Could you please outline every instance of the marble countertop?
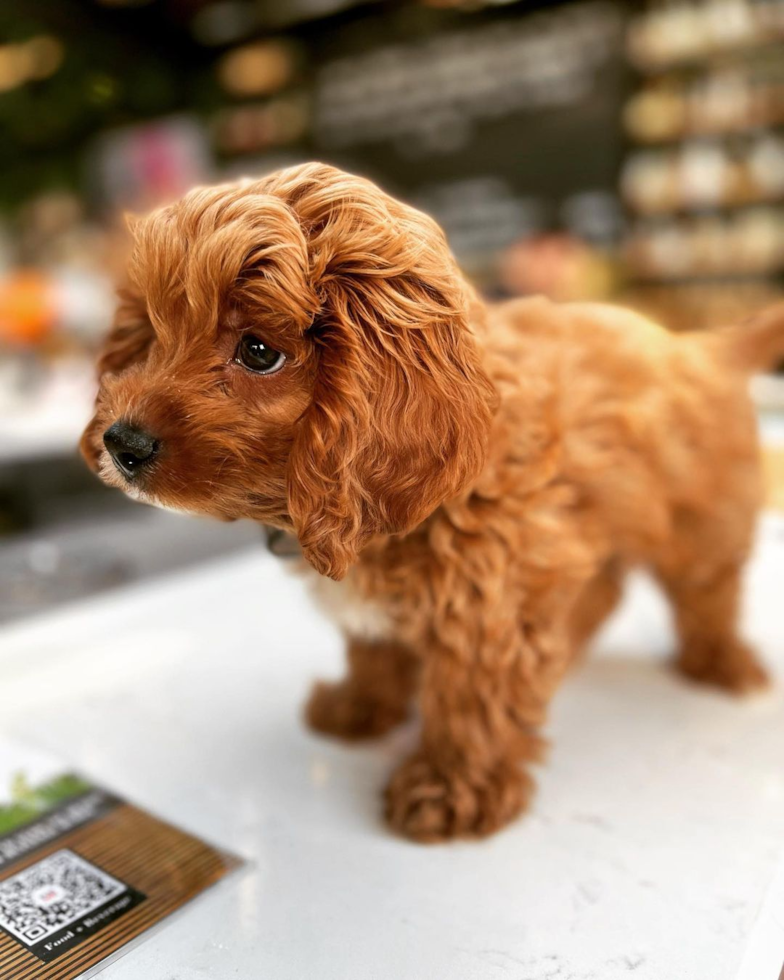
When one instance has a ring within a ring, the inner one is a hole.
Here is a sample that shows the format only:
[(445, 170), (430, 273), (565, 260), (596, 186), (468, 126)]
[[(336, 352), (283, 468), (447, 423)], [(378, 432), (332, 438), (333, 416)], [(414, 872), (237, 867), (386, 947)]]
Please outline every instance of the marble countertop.
[(550, 760), (538, 773), (539, 792), (528, 816), (486, 842), (425, 849), (390, 836), (379, 819), (379, 794), (389, 770), (416, 735), (411, 726), (372, 746), (348, 748), (309, 735), (300, 721), (300, 708), (312, 678), (340, 674), (341, 639), (310, 605), (302, 585), (259, 549), (220, 559), (176, 575), (147, 581), (0, 630), (0, 715), (4, 732), (50, 750), (136, 803), (250, 860), (249, 867), (199, 900), (105, 970), (107, 980), (486, 980), (779, 980), (769, 952), (750, 967), (753, 947), (765, 947), (764, 922), (778, 934), (784, 961), (784, 899), (760, 912), (784, 851), (784, 524), (767, 519), (749, 577), (746, 628), (779, 678), (778, 689), (745, 703), (684, 683), (665, 668), (671, 636), (665, 605), (644, 579), (632, 581), (625, 606), (598, 640), (596, 652), (568, 678), (553, 707)]

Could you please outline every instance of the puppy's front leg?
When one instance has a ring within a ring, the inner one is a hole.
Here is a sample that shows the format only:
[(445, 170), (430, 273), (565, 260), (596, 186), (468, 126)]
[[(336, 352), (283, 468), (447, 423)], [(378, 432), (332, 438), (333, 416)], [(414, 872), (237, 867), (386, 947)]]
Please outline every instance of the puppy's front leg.
[(526, 806), (533, 784), (522, 763), (538, 758), (542, 744), (536, 734), (556, 678), (569, 658), (564, 629), (550, 630), (524, 623), (503, 625), (485, 617), (485, 643), (469, 654), (457, 628), (454, 645), (441, 641), (427, 652), (423, 668), (421, 692), (422, 748), (401, 765), (391, 779), (386, 792), (386, 817), (394, 829), (420, 842), (436, 842), (455, 837), (480, 837), (491, 833), (513, 819)]
[(350, 637), (347, 652), (348, 671), (345, 679), (336, 683), (319, 682), (315, 685), (305, 709), (306, 719), (311, 728), (322, 733), (351, 740), (381, 736), (408, 717), (420, 664), (412, 651), (394, 641), (367, 641)]

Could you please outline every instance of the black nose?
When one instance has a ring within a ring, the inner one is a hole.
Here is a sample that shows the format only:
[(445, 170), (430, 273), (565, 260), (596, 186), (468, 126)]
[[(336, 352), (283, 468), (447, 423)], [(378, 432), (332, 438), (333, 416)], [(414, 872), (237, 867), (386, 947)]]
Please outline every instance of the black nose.
[(148, 433), (121, 420), (116, 422), (104, 433), (103, 441), (115, 465), (126, 478), (133, 479), (157, 454), (159, 447), (158, 441)]

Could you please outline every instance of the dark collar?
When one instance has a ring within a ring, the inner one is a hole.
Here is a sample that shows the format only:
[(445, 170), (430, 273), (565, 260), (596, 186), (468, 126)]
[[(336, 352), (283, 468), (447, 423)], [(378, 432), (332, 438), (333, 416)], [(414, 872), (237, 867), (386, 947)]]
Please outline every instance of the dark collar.
[(301, 555), (301, 551), (297, 538), (293, 535), (283, 530), (267, 526), (263, 526), (267, 547), (270, 552), (278, 557), (285, 558), (291, 558)]

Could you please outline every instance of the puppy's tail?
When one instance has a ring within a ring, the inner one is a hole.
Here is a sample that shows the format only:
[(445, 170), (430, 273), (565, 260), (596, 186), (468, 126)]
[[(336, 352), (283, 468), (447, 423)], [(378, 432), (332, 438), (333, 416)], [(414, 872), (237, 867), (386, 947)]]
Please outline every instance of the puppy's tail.
[(737, 368), (751, 373), (772, 368), (780, 361), (784, 360), (784, 301), (767, 308), (736, 325), (716, 331), (715, 337), (727, 359)]

